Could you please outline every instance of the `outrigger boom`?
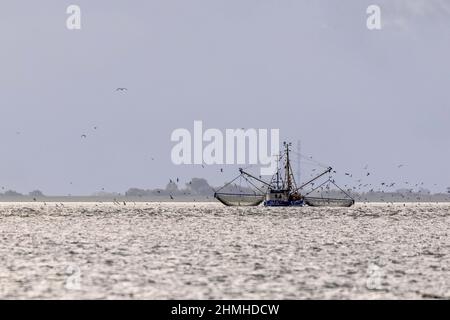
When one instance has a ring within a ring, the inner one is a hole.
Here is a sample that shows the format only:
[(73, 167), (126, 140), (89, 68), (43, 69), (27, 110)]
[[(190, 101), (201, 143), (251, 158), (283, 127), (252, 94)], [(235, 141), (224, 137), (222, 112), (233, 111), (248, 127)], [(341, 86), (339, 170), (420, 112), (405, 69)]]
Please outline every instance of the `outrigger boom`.
[(328, 167), (327, 170), (320, 174), (314, 178), (303, 184), (295, 190), (297, 191), (312, 183), (313, 182), (326, 174), (331, 172), (332, 171), (332, 167)]

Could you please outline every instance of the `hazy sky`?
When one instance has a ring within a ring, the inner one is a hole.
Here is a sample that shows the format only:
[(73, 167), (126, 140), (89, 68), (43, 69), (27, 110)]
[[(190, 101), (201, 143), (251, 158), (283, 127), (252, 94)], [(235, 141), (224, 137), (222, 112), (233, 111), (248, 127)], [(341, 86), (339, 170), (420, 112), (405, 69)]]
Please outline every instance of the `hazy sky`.
[[(47, 0), (37, 1), (3, 0), (0, 13), (0, 137), (3, 151), (0, 157), (0, 186), (26, 193), (37, 188), (48, 194), (89, 194), (102, 189), (121, 192), (131, 187), (151, 188), (165, 185), (170, 178), (180, 177), (182, 183), (194, 176), (204, 177), (217, 186), (236, 174), (236, 166), (226, 167), (222, 174), (217, 167), (175, 166), (170, 160), (171, 134), (176, 127), (192, 129), (194, 120), (202, 120), (206, 128), (279, 128), (282, 137), (295, 142), (301, 138), (302, 152), (334, 167), (341, 173), (336, 179), (343, 184), (354, 182), (342, 174), (350, 171), (357, 177), (364, 175), (363, 167), (367, 165), (372, 174), (363, 180), (370, 183), (414, 181), (421, 182), (434, 191), (450, 186), (450, 86), (450, 0), (323, 1), (313, 0), (241, 0), (77, 1)], [(366, 27), (366, 9), (369, 4), (379, 4), (382, 10), (382, 31), (369, 31)], [(80, 5), (82, 12), (82, 30), (70, 32), (66, 27), (66, 7), (71, 4)], [(115, 92), (116, 87), (128, 87), (128, 92)]]

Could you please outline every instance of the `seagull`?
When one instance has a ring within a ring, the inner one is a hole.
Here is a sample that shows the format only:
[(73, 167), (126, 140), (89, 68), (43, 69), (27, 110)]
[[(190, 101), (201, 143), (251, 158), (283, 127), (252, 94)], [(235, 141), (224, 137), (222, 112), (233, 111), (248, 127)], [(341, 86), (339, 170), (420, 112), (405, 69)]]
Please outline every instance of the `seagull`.
[(120, 87), (115, 90), (117, 91), (126, 91), (129, 89), (122, 87)]

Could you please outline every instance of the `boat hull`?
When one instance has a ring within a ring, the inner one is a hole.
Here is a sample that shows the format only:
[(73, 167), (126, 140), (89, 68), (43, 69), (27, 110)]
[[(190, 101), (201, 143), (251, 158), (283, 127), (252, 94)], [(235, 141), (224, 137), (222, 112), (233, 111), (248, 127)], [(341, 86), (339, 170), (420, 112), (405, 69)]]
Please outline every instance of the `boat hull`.
[(273, 200), (268, 200), (264, 201), (264, 206), (269, 207), (284, 207), (297, 206), (304, 206), (304, 201), (302, 200), (275, 200), (271, 199)]

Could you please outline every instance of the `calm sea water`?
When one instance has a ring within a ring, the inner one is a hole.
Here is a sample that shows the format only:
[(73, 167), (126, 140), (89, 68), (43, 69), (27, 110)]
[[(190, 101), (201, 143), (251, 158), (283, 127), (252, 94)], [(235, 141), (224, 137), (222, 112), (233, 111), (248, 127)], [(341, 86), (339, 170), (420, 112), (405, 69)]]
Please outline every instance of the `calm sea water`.
[(313, 299), (450, 298), (450, 205), (438, 204), (357, 205), (351, 208), (230, 208), (214, 203), (116, 204), (106, 203), (47, 204), (39, 203), (0, 203), (0, 299), (20, 298), (159, 299)]

